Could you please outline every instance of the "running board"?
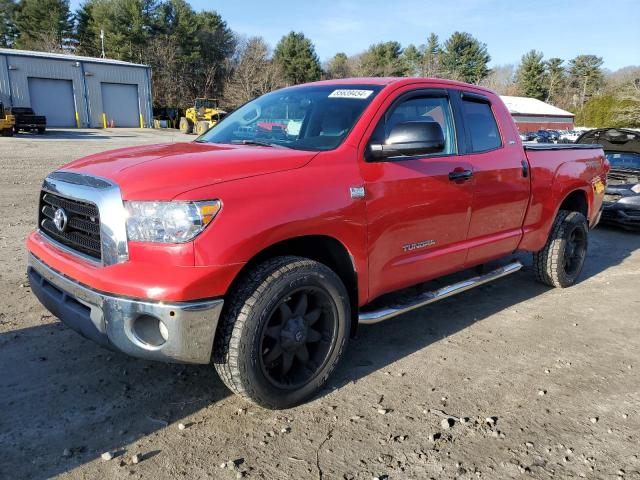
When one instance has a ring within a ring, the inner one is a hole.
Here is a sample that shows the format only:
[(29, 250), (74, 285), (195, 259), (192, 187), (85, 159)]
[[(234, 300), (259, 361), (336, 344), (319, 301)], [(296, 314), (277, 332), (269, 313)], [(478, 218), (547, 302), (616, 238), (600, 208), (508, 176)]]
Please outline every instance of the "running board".
[(419, 295), (408, 303), (384, 307), (377, 310), (362, 312), (359, 315), (359, 324), (373, 324), (394, 317), (454, 295), (493, 281), (518, 271), (524, 266), (519, 261), (515, 261), (483, 275), (478, 276), (432, 291), (425, 292)]

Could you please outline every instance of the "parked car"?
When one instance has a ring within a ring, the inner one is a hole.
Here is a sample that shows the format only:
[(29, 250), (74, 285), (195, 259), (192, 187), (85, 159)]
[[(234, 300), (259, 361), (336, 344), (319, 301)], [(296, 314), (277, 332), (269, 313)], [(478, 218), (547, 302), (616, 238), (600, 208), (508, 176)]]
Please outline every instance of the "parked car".
[(575, 143), (581, 134), (581, 132), (577, 132), (577, 131), (572, 130), (570, 131), (566, 131), (561, 133), (559, 141), (561, 142), (559, 143)]
[[(236, 393), (266, 408), (290, 408), (317, 392), (331, 375), (358, 325), (379, 322), (520, 270), (523, 264), (509, 256), (516, 251), (532, 252), (535, 277), (547, 286), (568, 287), (576, 282), (585, 261), (590, 227), (598, 224), (607, 168), (601, 146), (523, 145), (507, 108), (495, 93), (478, 86), (437, 79), (373, 78), (332, 80), (291, 87), (269, 93), (242, 106), (194, 142), (120, 149), (79, 159), (46, 176), (40, 195), (38, 227), (27, 239), (30, 287), (41, 302), (67, 325), (103, 345), (146, 359), (206, 364), (212, 360), (223, 382)], [(410, 298), (394, 296), (400, 289), (495, 261), (483, 274), (469, 273), (466, 279)], [(256, 127), (274, 112), (287, 112), (280, 123), (296, 122), (269, 135)]]
[(547, 130), (551, 138), (552, 142), (556, 143), (559, 141), (560, 137), (560, 132), (556, 130)]
[(602, 145), (610, 165), (604, 199), (602, 221), (620, 226), (629, 229), (640, 230), (640, 132), (624, 129), (596, 129), (584, 133), (578, 138), (577, 143), (596, 143)]
[(538, 130), (535, 135), (536, 135), (535, 140), (538, 143), (553, 143), (553, 139), (551, 133), (545, 130)]
[(32, 108), (26, 107), (10, 107), (9, 110), (16, 117), (16, 122), (14, 128), (15, 133), (17, 133), (21, 130), (26, 131), (37, 131), (40, 135), (46, 131), (46, 118), (47, 117), (35, 114)]
[(531, 132), (520, 132), (519, 135), (521, 141), (525, 142), (529, 142), (533, 141), (537, 138), (536, 137), (535, 133)]

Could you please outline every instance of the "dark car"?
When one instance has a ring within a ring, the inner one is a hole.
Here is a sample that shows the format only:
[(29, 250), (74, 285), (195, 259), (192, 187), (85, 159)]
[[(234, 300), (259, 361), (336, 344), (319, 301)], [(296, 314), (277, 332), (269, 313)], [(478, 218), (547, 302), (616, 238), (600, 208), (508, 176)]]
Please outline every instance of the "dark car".
[(602, 145), (611, 167), (608, 177), (603, 206), (602, 222), (616, 224), (625, 228), (640, 230), (640, 132), (624, 129), (596, 129), (583, 133), (575, 143), (594, 144)]
[(26, 107), (12, 107), (8, 109), (15, 117), (15, 123), (14, 130), (17, 134), (20, 130), (29, 131), (34, 130), (41, 134), (45, 132), (46, 128), (46, 117), (41, 115), (36, 115), (32, 108)]
[(553, 139), (551, 134), (549, 131), (545, 130), (538, 130), (535, 135), (536, 135), (535, 141), (538, 143), (553, 143)]

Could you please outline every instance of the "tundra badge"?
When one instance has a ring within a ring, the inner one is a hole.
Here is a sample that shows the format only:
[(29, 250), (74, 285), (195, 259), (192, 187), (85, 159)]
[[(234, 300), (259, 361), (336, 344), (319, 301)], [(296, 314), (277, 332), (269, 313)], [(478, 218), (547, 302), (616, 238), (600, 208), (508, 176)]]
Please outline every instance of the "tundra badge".
[(403, 245), (403, 248), (402, 246), (404, 252), (407, 252), (423, 248), (434, 245), (437, 242), (434, 240), (426, 240), (424, 241), (419, 242)]

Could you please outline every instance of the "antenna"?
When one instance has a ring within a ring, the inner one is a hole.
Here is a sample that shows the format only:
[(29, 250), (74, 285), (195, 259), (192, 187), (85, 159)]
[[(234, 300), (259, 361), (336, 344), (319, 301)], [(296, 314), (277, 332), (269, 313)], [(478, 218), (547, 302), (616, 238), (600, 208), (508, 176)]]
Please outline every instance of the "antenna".
[(101, 58), (106, 58), (104, 46), (104, 30), (102, 29), (100, 30), (101, 48)]

